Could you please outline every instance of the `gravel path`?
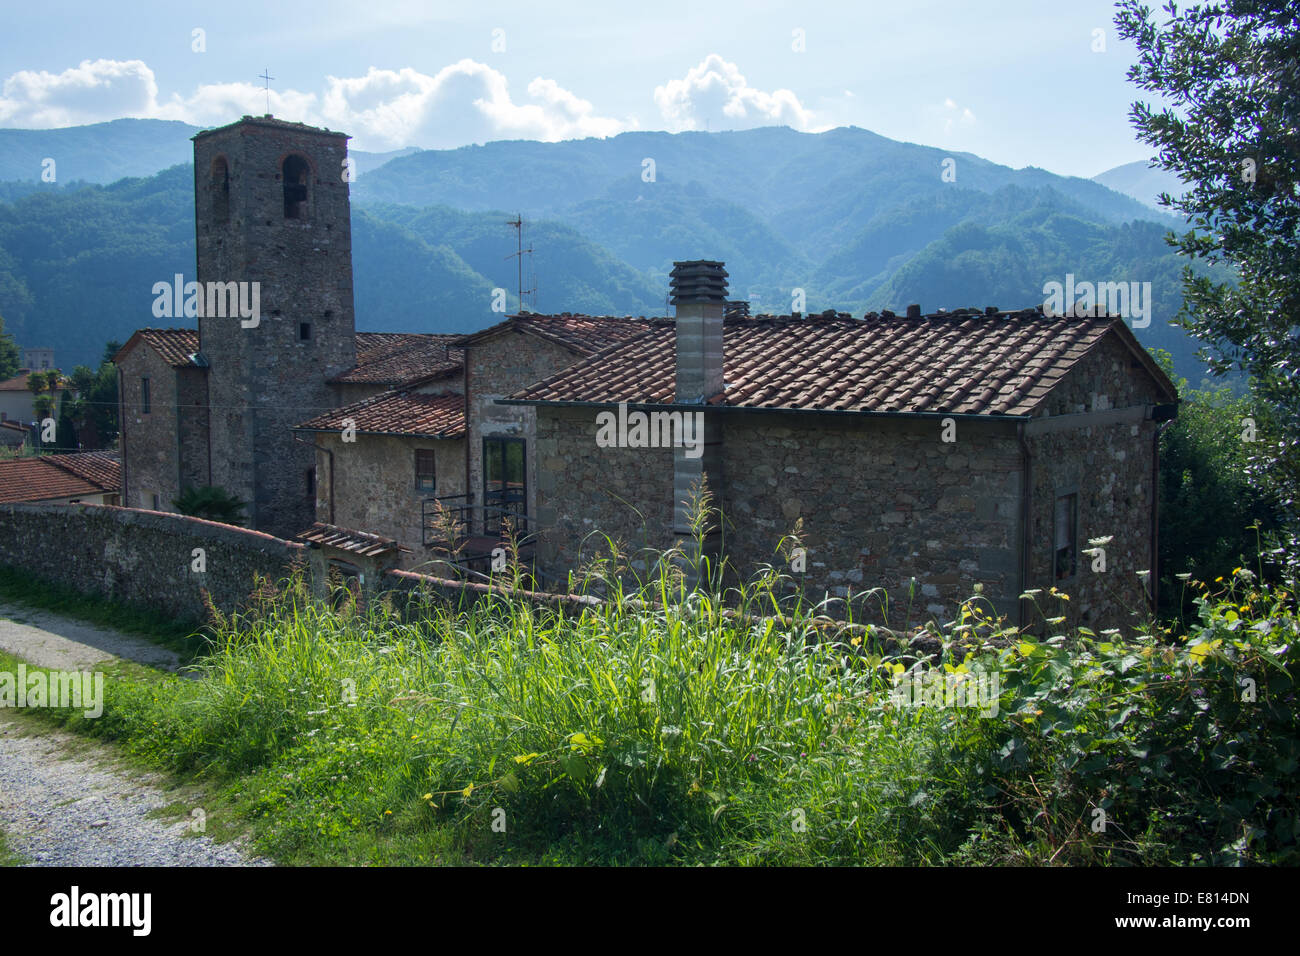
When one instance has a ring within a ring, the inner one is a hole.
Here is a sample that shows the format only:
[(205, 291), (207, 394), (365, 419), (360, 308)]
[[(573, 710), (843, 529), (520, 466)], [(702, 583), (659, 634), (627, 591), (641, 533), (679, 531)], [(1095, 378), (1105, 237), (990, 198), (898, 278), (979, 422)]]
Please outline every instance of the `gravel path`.
[(141, 638), (77, 621), (50, 612), (12, 605), (0, 602), (0, 649), (19, 657), (32, 665), (61, 670), (76, 670), (119, 657), (131, 659), (162, 669), (174, 671), (178, 668), (178, 657), (174, 652)]
[[(0, 708), (0, 830), (4, 830), (9, 850), (27, 864), (56, 866), (203, 866), (270, 865), (231, 843), (218, 844), (209, 837), (192, 832), (192, 818), (169, 822), (146, 814), (165, 806), (180, 805), (202, 810), (194, 791), (170, 787), (164, 778), (126, 765), (114, 748)], [(178, 663), (175, 654), (141, 639), (70, 620), (51, 613), (0, 605), (0, 647), (34, 665), (60, 669), (81, 669), (121, 656), (174, 671)]]

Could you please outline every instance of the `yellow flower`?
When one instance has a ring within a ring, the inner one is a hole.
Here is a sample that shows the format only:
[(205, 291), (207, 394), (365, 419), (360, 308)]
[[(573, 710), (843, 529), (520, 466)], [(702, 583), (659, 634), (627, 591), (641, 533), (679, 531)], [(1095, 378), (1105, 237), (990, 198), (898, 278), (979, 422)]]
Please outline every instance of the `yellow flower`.
[(427, 801), (432, 800), (432, 793), (428, 793), (423, 795), (421, 799)]

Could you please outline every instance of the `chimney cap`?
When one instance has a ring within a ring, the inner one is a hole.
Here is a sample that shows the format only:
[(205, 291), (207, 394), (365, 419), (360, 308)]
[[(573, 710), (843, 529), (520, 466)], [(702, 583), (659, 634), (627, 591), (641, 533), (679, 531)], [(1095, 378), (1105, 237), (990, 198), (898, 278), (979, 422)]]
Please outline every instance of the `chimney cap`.
[(711, 302), (726, 303), (728, 290), (727, 281), (728, 276), (723, 262), (708, 260), (675, 261), (670, 278), (670, 290), (673, 304)]

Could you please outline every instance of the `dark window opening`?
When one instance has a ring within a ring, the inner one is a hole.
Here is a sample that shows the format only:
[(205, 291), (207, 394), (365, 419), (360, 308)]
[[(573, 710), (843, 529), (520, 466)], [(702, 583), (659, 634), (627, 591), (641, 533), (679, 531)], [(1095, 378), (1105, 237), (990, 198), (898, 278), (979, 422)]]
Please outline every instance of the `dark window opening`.
[(308, 341), (311, 339), (312, 329), (310, 322), (299, 322), (299, 341)]
[(150, 378), (144, 375), (141, 379), (141, 414), (150, 414), (151, 410), (151, 399)]
[(314, 498), (316, 491), (316, 469), (313, 467), (306, 470), (305, 474), (307, 495)]
[(310, 166), (302, 156), (292, 155), (285, 159), (282, 169), (284, 215), (285, 219), (306, 219), (308, 212)]
[(228, 164), (224, 157), (219, 156), (213, 161), (211, 176), (212, 216), (214, 223), (219, 224), (227, 223), (229, 219), (230, 185)]
[(1077, 494), (1070, 493), (1055, 498), (1054, 520), (1055, 566), (1054, 577), (1057, 582), (1072, 578), (1076, 574), (1078, 549), (1077, 544)]
[(435, 460), (436, 456), (434, 450), (416, 449), (415, 454), (415, 483), (417, 491), (431, 493), (436, 492), (436, 475)]
[[(501, 520), (512, 515), (526, 516), (526, 493), (525, 440), (513, 438), (485, 438), (483, 442), (484, 513), (484, 534), (495, 534), (501, 532)], [(515, 521), (515, 527), (519, 528), (522, 523)]]

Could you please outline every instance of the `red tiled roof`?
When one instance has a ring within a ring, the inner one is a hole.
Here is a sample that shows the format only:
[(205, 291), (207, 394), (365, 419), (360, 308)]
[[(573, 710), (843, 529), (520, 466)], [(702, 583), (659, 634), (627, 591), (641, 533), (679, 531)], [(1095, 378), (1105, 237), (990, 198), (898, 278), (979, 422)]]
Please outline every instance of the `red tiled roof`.
[(198, 363), (191, 358), (199, 350), (199, 333), (193, 329), (164, 329), (144, 328), (136, 331), (111, 359), (116, 364), (120, 364), (121, 359), (140, 342), (145, 342), (151, 347), (172, 367), (197, 367)]
[(482, 331), (463, 337), (462, 342), (468, 346), (499, 332), (512, 329), (539, 336), (583, 355), (590, 355), (640, 335), (650, 327), (652, 320), (642, 317), (593, 316), (565, 313), (554, 315), (526, 313), (510, 316), (507, 320)]
[[(6, 380), (0, 381), (0, 391), (29, 391), (28, 384), (29, 378), (32, 373), (31, 370), (21, 369), (18, 375)], [(41, 374), (47, 374), (52, 371), (59, 373), (61, 383), (66, 386), (66, 380), (57, 369), (41, 370)]]
[(341, 432), (347, 427), (345, 423), (350, 418), (358, 434), (379, 434), (442, 438), (458, 438), (465, 434), (466, 426), (464, 397), (458, 394), (446, 393), (435, 395), (401, 391), (390, 391), (368, 399), (332, 410), (297, 426), (296, 431)]
[(0, 461), (0, 503), (36, 501), (98, 494), (115, 488), (106, 489), (53, 463), (49, 457), (16, 458)]
[(77, 453), (47, 455), (42, 459), (60, 467), (78, 477), (97, 485), (106, 491), (117, 491), (121, 485), (121, 465), (116, 455), (108, 452), (83, 452)]
[(356, 364), (352, 369), (333, 379), (333, 383), (386, 385), (391, 387), (410, 386), (461, 370), (464, 352), (455, 345), (463, 336), (442, 334), (392, 333), (356, 333)]
[[(852, 412), (891, 412), (1024, 416), (1031, 413), (1066, 372), (1107, 334), (1117, 334), (1142, 357), (1147, 356), (1120, 318), (1047, 318), (1039, 311), (988, 313), (953, 312), (911, 318), (870, 316), (862, 321), (845, 316), (727, 318), (724, 325), (724, 393), (710, 397), (709, 404), (736, 407)], [(673, 320), (657, 320), (646, 334), (578, 363), (511, 396), (511, 400), (536, 403), (673, 404), (675, 397), (675, 329)], [(1150, 360), (1146, 365), (1173, 401), (1173, 387)]]

